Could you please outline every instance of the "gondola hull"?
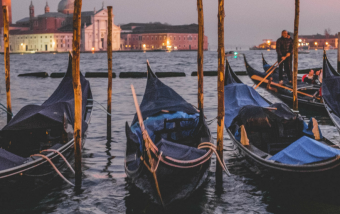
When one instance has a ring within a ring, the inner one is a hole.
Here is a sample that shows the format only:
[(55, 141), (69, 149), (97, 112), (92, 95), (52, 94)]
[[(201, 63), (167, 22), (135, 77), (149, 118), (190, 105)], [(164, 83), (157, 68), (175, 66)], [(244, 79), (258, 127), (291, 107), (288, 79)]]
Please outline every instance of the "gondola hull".
[[(16, 190), (20, 190), (21, 193), (30, 193), (44, 187), (51, 181), (57, 177), (59, 177), (58, 173), (54, 169), (48, 161), (42, 158), (34, 157), (35, 160), (32, 159), (27, 163), (11, 169), (5, 170), (0, 171), (0, 190), (1, 194), (7, 194), (12, 195)], [(74, 160), (74, 140), (72, 140), (67, 143), (59, 148), (55, 148), (67, 159), (67, 161), (72, 163)], [(66, 165), (65, 161), (56, 153), (50, 152), (45, 155), (50, 159), (60, 172), (69, 170)], [(92, 111), (92, 107), (87, 109), (86, 118), (87, 123), (89, 124), (91, 119)], [(86, 130), (82, 137), (82, 148), (84, 147), (87, 137), (88, 130)], [(0, 197), (2, 200), (4, 198)]]
[[(185, 168), (182, 169), (180, 168), (169, 166), (161, 162), (160, 162), (156, 173), (160, 191), (162, 196), (163, 206), (168, 206), (185, 199), (189, 197), (193, 192), (202, 186), (208, 175), (209, 170), (211, 162), (210, 158), (208, 161), (203, 164), (196, 167), (187, 169)], [(144, 192), (148, 194), (154, 202), (161, 205), (162, 203), (158, 195), (153, 175), (143, 163), (137, 170), (133, 172), (128, 170), (128, 169), (125, 165), (125, 170), (132, 183)]]

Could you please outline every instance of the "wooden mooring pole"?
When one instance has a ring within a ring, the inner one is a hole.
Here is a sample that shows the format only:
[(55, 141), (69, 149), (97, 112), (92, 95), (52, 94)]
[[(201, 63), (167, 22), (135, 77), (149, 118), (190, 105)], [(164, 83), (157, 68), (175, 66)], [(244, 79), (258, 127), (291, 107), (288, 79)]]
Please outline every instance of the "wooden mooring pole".
[(298, 66), (298, 38), (299, 20), (300, 4), (300, 0), (295, 0), (295, 13), (294, 28), (294, 32), (293, 51), (294, 60), (293, 79), (293, 109), (294, 111), (298, 111), (298, 103), (297, 88), (297, 84)]
[(74, 4), (73, 25), (73, 48), (72, 46), (73, 51), (72, 68), (73, 86), (74, 90), (75, 110), (74, 133), (74, 143), (75, 165), (75, 184), (76, 188), (81, 187), (82, 179), (82, 173), (81, 164), (82, 156), (81, 152), (82, 146), (82, 93), (80, 79), (80, 53), (81, 17), (82, 0), (75, 0)]
[[(218, 0), (219, 4), (218, 5), (218, 80), (217, 84), (218, 94), (218, 115), (217, 138), (217, 151), (221, 160), (223, 159), (223, 140), (224, 120), (225, 109), (224, 98), (224, 64), (225, 60), (224, 39), (224, 19), (225, 15), (224, 10), (224, 0)], [(223, 177), (221, 165), (216, 163), (216, 186), (222, 186)]]
[(107, 45), (108, 65), (108, 90), (107, 109), (107, 113), (108, 111), (107, 118), (107, 140), (111, 140), (111, 131), (112, 133), (111, 127), (111, 123), (112, 119), (111, 114), (112, 106), (112, 6), (108, 6), (107, 8), (108, 10), (108, 28)]
[(203, 53), (204, 45), (204, 21), (203, 4), (202, 0), (197, 0), (198, 21), (198, 53), (197, 57), (198, 69), (197, 73), (198, 79), (198, 108), (200, 111), (203, 110), (204, 105), (204, 101), (203, 82), (203, 63), (204, 57)]
[(10, 58), (9, 39), (9, 22), (8, 7), (6, 6), (2, 6), (3, 13), (4, 27), (4, 57), (5, 77), (6, 85), (7, 105), (7, 122), (8, 124), (12, 117), (11, 97), (10, 88)]

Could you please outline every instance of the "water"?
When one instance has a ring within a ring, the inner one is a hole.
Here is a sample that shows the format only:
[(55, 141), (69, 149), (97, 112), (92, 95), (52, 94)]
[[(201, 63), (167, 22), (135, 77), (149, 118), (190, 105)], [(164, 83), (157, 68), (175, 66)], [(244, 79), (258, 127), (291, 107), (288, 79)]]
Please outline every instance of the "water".
[[(165, 211), (150, 201), (148, 197), (128, 182), (124, 170), (124, 160), (126, 140), (124, 126), (126, 121), (131, 122), (135, 111), (130, 88), (130, 84), (134, 85), (140, 103), (145, 89), (146, 79), (121, 79), (117, 78), (113, 80), (112, 142), (106, 142), (106, 114), (97, 108), (94, 110), (83, 155), (83, 170), (84, 175), (82, 192), (77, 193), (68, 185), (59, 178), (39, 192), (26, 196), (15, 193), (18, 199), (6, 204), (0, 203), (0, 213), (157, 213), (307, 213), (339, 213), (340, 209), (338, 197), (338, 192), (324, 191), (313, 193), (313, 185), (306, 190), (289, 184), (282, 185), (266, 179), (261, 174), (255, 173), (256, 169), (240, 158), (228, 136), (224, 132), (224, 155), (232, 174), (231, 178), (224, 175), (223, 189), (215, 189), (215, 157), (213, 159), (208, 180), (205, 185), (181, 205)], [(50, 96), (62, 79), (17, 77), (18, 74), (28, 72), (66, 72), (68, 58), (67, 54), (33, 54), (31, 55), (11, 55), (11, 87), (13, 112), (17, 113), (25, 104), (40, 104)], [(113, 53), (113, 70), (117, 75), (121, 72), (138, 71), (146, 71), (146, 60), (149, 59), (153, 72), (172, 71), (182, 71), (186, 73), (186, 77), (161, 79), (162, 81), (177, 91), (190, 103), (197, 104), (197, 77), (190, 77), (191, 72), (197, 69), (195, 52), (179, 52), (163, 53), (156, 52), (152, 53)], [(214, 119), (217, 115), (217, 77), (204, 77), (204, 95), (205, 113), (208, 119)], [(82, 73), (107, 70), (107, 61), (105, 53), (81, 54), (81, 69)], [(268, 62), (273, 64), (276, 60), (276, 55), (274, 51), (244, 51), (250, 64), (257, 69), (262, 70), (261, 53), (263, 52)], [(89, 79), (92, 89), (94, 99), (105, 106), (107, 94), (107, 79)], [(310, 55), (299, 55), (299, 69), (322, 67), (322, 51), (311, 51)], [(339, 143), (339, 134), (327, 117), (318, 117), (324, 136)], [(204, 70), (217, 70), (217, 52), (205, 52), (204, 65)], [(242, 57), (229, 59), (229, 61), (234, 71), (245, 71)], [(4, 72), (0, 73), (0, 103), (6, 104)], [(262, 89), (258, 89), (263, 96), (274, 102), (279, 101)], [(333, 65), (336, 65), (336, 51), (329, 51), (328, 56)], [(6, 115), (0, 111), (0, 128), (6, 124)], [(215, 139), (217, 126), (215, 122), (209, 126)], [(251, 80), (246, 76), (242, 76), (241, 80), (252, 86)], [(73, 175), (67, 171), (65, 176), (74, 182)], [(0, 67), (3, 71), (3, 58), (0, 57)]]

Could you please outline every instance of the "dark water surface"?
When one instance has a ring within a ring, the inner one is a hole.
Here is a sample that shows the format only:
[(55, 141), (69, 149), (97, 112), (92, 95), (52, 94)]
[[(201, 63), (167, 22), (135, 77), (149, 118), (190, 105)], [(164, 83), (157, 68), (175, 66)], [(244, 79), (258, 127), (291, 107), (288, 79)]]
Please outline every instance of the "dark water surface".
[[(18, 195), (17, 199), (8, 204), (0, 203), (0, 213), (157, 213), (174, 213), (178, 214), (191, 213), (340, 213), (340, 193), (336, 188), (340, 183), (335, 183), (328, 189), (321, 188), (318, 192), (314, 191), (315, 184), (307, 184), (302, 188), (292, 183), (276, 182), (266, 178), (260, 173), (253, 173), (257, 170), (240, 157), (225, 132), (224, 137), (224, 156), (232, 174), (231, 178), (224, 175), (223, 189), (215, 189), (215, 157), (213, 159), (208, 180), (205, 185), (190, 198), (179, 205), (166, 211), (152, 203), (147, 196), (128, 182), (124, 170), (124, 159), (126, 144), (124, 128), (125, 121), (131, 122), (135, 111), (130, 88), (130, 84), (134, 84), (140, 103), (145, 89), (146, 79), (123, 79), (115, 78), (113, 82), (113, 93), (112, 142), (106, 141), (106, 114), (98, 108), (94, 110), (83, 155), (83, 192), (77, 193), (68, 185), (59, 178), (39, 192), (28, 195), (21, 195), (17, 192), (12, 193)], [(25, 104), (40, 104), (50, 96), (62, 79), (17, 77), (18, 74), (28, 72), (65, 72), (67, 67), (68, 54), (33, 54), (31, 55), (11, 55), (11, 87), (13, 112), (17, 113)], [(113, 53), (113, 70), (117, 75), (121, 72), (138, 71), (146, 71), (146, 59), (149, 59), (153, 72), (172, 71), (182, 71), (186, 73), (187, 77), (169, 78), (162, 79), (163, 82), (173, 88), (189, 102), (196, 105), (197, 101), (197, 77), (190, 77), (191, 72), (196, 70), (196, 52), (181, 52), (161, 53)], [(217, 77), (204, 77), (204, 95), (205, 113), (209, 121), (217, 116)], [(81, 54), (81, 72), (107, 72), (107, 61), (105, 53)], [(299, 69), (322, 67), (322, 51), (311, 51), (311, 54), (299, 55)], [(89, 79), (91, 84), (94, 99), (105, 106), (107, 95), (107, 79)], [(316, 117), (320, 122), (324, 136), (339, 143), (339, 134), (328, 117)], [(262, 70), (261, 51), (245, 51), (249, 63), (256, 69)], [(205, 52), (204, 65), (204, 70), (217, 70), (217, 52)], [(6, 103), (3, 57), (0, 57), (0, 103)], [(244, 71), (243, 57), (229, 59), (232, 68), (236, 71)], [(276, 60), (275, 51), (263, 51), (268, 62), (273, 64)], [(328, 56), (333, 65), (336, 66), (336, 51), (329, 51)], [(279, 101), (268, 93), (259, 88), (260, 93), (273, 102)], [(6, 120), (6, 115), (0, 111), (0, 128), (4, 127)], [(215, 139), (217, 126), (215, 121), (209, 126)], [(251, 80), (246, 76), (242, 76), (241, 80), (252, 86)], [(73, 175), (67, 171), (65, 176), (74, 182)]]

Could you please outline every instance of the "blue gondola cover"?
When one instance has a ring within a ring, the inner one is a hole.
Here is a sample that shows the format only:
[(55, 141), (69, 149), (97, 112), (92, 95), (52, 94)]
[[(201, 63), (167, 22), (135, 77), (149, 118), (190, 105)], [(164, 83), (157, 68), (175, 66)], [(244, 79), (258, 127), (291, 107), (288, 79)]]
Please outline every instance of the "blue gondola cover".
[(229, 128), (233, 120), (238, 114), (240, 109), (245, 106), (249, 105), (265, 107), (268, 107), (269, 105), (253, 88), (246, 85), (242, 83), (233, 83), (225, 86), (224, 90), (225, 90), (225, 128)]
[(293, 143), (269, 159), (269, 160), (273, 160), (282, 163), (287, 164), (300, 165), (313, 163), (327, 160), (335, 157), (340, 155), (340, 150), (330, 147), (326, 145), (308, 137), (304, 136), (298, 140)]

